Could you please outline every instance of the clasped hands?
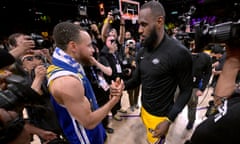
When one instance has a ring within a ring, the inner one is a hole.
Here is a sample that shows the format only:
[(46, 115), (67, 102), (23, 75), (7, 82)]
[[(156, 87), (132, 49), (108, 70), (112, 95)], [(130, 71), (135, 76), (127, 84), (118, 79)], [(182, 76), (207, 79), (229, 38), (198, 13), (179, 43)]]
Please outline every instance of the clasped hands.
[(122, 94), (124, 88), (124, 84), (123, 80), (118, 77), (114, 82), (113, 80), (110, 86), (110, 99), (115, 98), (113, 97), (119, 98), (123, 95)]

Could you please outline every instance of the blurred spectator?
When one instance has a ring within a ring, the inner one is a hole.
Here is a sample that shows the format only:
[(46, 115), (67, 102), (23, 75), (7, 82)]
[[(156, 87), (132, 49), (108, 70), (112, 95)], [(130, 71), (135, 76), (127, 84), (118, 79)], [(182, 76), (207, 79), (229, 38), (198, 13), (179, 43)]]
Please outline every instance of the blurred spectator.
[(101, 32), (102, 40), (105, 43), (108, 36), (112, 36), (115, 40), (118, 47), (118, 52), (120, 57), (118, 58), (122, 59), (124, 54), (124, 49), (123, 49), (125, 30), (125, 20), (120, 14), (120, 24), (116, 26), (118, 26), (120, 27), (119, 31), (119, 35), (117, 29), (113, 27), (112, 26), (112, 22), (113, 24), (116, 20), (112, 14), (112, 11), (109, 12), (108, 13), (107, 17), (104, 21)]
[[(127, 80), (131, 78), (134, 71), (136, 67), (136, 44), (135, 40), (131, 39), (130, 39), (126, 41), (125, 46), (125, 54), (122, 62), (123, 68), (124, 81), (125, 80)], [(134, 109), (139, 107), (138, 104), (139, 90), (139, 86), (135, 88), (127, 90), (129, 96), (129, 100), (130, 106), (131, 111), (134, 111)]]
[(14, 37), (20, 35), (18, 38), (19, 39), (19, 43), (17, 44), (18, 43), (14, 40), (15, 41), (9, 41), (9, 45), (11, 45), (15, 47), (13, 48), (11, 47), (8, 52), (2, 49), (0, 49), (0, 58), (4, 60), (2, 60), (0, 62), (0, 68), (4, 67), (5, 66), (9, 66), (9, 65), (14, 63), (15, 62), (15, 58), (17, 58), (22, 54), (27, 51), (35, 47), (35, 44), (33, 40), (31, 40), (31, 37), (26, 35), (23, 35), (19, 33), (9, 36), (11, 37), (8, 38)]
[(216, 44), (212, 47), (210, 55), (212, 56), (212, 69), (213, 67), (212, 72), (213, 76), (214, 75), (211, 85), (213, 87), (215, 87), (220, 74), (221, 74), (224, 62), (225, 62), (226, 57), (226, 53), (224, 48), (219, 44)]
[[(93, 65), (89, 66), (84, 66), (84, 68), (86, 75), (88, 78), (94, 91), (98, 104), (100, 107), (107, 103), (109, 100), (109, 91), (110, 87), (105, 78), (104, 77), (103, 71), (106, 69), (108, 69), (107, 67), (98, 62), (99, 55), (99, 51), (97, 46), (93, 44), (94, 52), (94, 58), (92, 59), (93, 63)], [(103, 127), (105, 128), (106, 132), (111, 134), (112, 133), (114, 132), (114, 129), (110, 127), (109, 126), (109, 117), (107, 114), (106, 116), (102, 121)]]
[[(36, 106), (32, 105), (30, 106), (26, 106), (26, 107), (30, 121), (30, 123), (36, 126), (45, 130), (53, 131), (58, 134), (60, 135), (61, 133), (60, 127), (58, 125), (55, 114), (51, 105), (47, 88), (46, 73), (46, 66), (50, 64), (47, 63), (47, 58), (42, 54), (44, 54), (50, 58), (51, 60), (49, 52), (48, 54), (44, 53), (44, 50), (36, 50), (30, 49), (20, 56), (17, 61), (16, 66), (18, 74), (21, 74), (25, 79), (28, 83), (29, 86), (33, 89), (40, 95), (42, 96), (42, 100), (45, 102), (40, 104), (42, 105), (40, 106)], [(21, 38), (26, 34), (16, 33), (9, 36), (9, 43), (10, 49), (16, 49), (21, 42)], [(42, 139), (43, 143), (44, 139)]]
[[(111, 81), (117, 79), (115, 78), (119, 77), (122, 79), (124, 78), (123, 75), (122, 63), (117, 52), (118, 48), (115, 38), (112, 36), (108, 36), (105, 43), (105, 46), (100, 53), (99, 62), (108, 68), (104, 71), (104, 76), (109, 85), (110, 83), (111, 85)], [(111, 111), (114, 119), (120, 121), (123, 119), (118, 115), (117, 114), (118, 110), (122, 109), (121, 108), (121, 102), (119, 101), (113, 108)], [(120, 111), (125, 113), (127, 112), (125, 111)]]
[[(54, 111), (52, 106), (50, 102), (50, 95), (48, 91), (47, 86), (46, 74), (48, 63), (46, 63), (46, 59), (41, 53), (41, 51), (37, 50), (33, 50), (21, 56), (18, 64), (20, 64), (18, 67), (24, 71), (25, 75), (23, 75), (28, 82), (28, 84), (32, 86), (30, 87), (40, 94), (44, 103), (41, 103), (41, 105), (33, 106), (35, 105), (27, 106), (26, 107), (28, 116), (31, 124), (45, 130), (53, 131), (54, 133), (58, 134), (58, 136), (62, 135), (62, 132), (58, 124), (58, 122)], [(44, 140), (40, 138), (43, 144)]]

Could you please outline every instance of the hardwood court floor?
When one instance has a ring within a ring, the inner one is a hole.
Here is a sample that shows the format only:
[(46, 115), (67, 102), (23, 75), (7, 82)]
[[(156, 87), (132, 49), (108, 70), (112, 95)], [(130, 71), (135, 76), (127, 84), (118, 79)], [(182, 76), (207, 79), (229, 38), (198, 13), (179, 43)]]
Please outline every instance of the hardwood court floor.
[[(121, 121), (117, 121), (113, 119), (110, 116), (110, 122), (109, 126), (115, 129), (113, 134), (108, 134), (108, 138), (105, 144), (149, 144), (146, 142), (145, 129), (139, 116), (139, 109), (136, 109), (133, 113), (129, 108), (128, 96), (126, 92), (125, 92), (122, 99), (122, 103), (123, 109), (125, 109), (129, 112), (126, 114), (118, 113), (122, 116), (123, 120)], [(197, 114), (196, 119), (193, 130), (189, 131), (185, 130), (186, 125), (188, 121), (187, 118), (187, 107), (185, 107), (183, 111), (179, 114), (175, 121), (171, 126), (168, 133), (165, 144), (184, 144), (184, 143), (191, 135), (194, 130), (195, 127), (205, 118), (204, 115), (206, 111), (207, 110), (202, 107), (208, 106), (208, 101), (213, 98), (210, 96), (212, 92), (212, 88), (208, 88), (203, 95), (204, 96), (199, 97), (199, 102)], [(34, 142), (30, 143), (33, 144), (40, 144), (40, 143), (37, 137), (35, 137)], [(141, 105), (140, 101), (139, 104)]]

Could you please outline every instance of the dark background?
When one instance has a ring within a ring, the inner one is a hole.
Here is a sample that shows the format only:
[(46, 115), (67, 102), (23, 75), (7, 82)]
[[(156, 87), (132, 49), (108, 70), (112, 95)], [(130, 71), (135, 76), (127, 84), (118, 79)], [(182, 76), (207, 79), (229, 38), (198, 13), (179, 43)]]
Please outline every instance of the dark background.
[[(46, 31), (50, 33), (54, 25), (59, 22), (67, 20), (87, 18), (91, 20), (101, 24), (105, 17), (108, 11), (118, 7), (118, 0), (0, 0), (0, 16), (1, 20), (0, 29), (0, 36), (3, 37), (15, 32), (37, 32)], [(172, 23), (178, 25), (182, 23), (182, 22), (178, 17), (189, 10), (193, 4), (196, 8), (196, 12), (192, 16), (195, 20), (199, 20), (204, 17), (207, 19), (210, 18), (215, 17), (214, 20), (208, 20), (212, 23), (223, 22), (228, 20), (237, 21), (239, 18), (240, 0), (159, 0), (165, 8), (167, 16), (166, 23)], [(78, 8), (79, 5), (86, 5), (87, 9), (88, 17), (80, 16)], [(105, 14), (104, 16), (100, 15), (99, 10), (99, 3), (104, 2)], [(133, 27), (137, 27), (136, 25), (132, 25), (131, 22), (126, 22)], [(138, 2), (140, 2), (141, 5), (146, 1), (142, 0)], [(178, 13), (175, 14), (170, 14), (174, 11)]]

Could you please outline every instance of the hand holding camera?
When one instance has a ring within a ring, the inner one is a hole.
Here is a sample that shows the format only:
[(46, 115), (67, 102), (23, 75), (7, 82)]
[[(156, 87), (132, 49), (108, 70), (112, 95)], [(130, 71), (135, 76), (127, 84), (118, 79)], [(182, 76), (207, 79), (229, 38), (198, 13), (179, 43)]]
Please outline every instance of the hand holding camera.
[(32, 40), (34, 41), (35, 45), (35, 47), (31, 48), (35, 50), (42, 49), (47, 49), (51, 48), (52, 44), (49, 40), (45, 40), (42, 36), (37, 34), (31, 33), (31, 35), (30, 35)]
[(29, 50), (34, 48), (35, 46), (35, 42), (34, 41), (30, 36), (26, 35), (22, 37), (19, 37), (23, 40), (19, 40), (19, 46), (15, 48), (20, 48), (24, 50)]
[(18, 45), (9, 52), (14, 58), (18, 58), (19, 56), (23, 54), (27, 51), (33, 49), (35, 47), (35, 43), (31, 38), (30, 36), (24, 35), (22, 36), (20, 36), (18, 41), (19, 41)]
[(43, 80), (45, 78), (47, 71), (46, 67), (44, 65), (41, 65), (37, 66), (34, 70), (35, 74), (35, 78), (37, 78), (41, 80)]
[(105, 23), (112, 23), (114, 20), (114, 18), (112, 14), (112, 11), (108, 12), (108, 13), (107, 17), (104, 22)]

